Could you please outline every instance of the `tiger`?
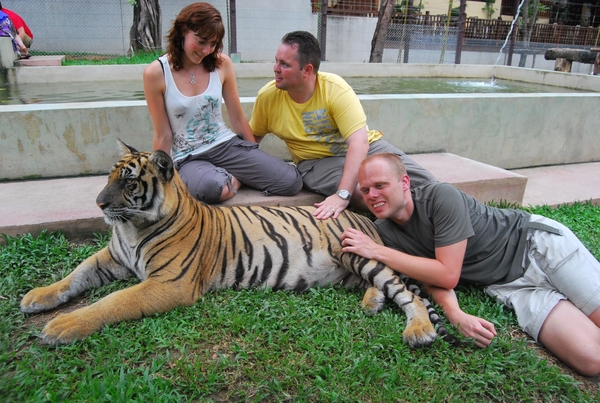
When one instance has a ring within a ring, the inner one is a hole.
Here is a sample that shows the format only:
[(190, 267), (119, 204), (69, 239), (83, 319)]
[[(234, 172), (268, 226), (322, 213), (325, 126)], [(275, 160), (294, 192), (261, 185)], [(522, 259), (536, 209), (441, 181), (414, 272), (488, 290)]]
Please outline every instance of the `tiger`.
[(99, 331), (106, 325), (166, 312), (180, 306), (191, 306), (211, 290), (259, 287), (302, 292), (314, 287), (337, 286), (367, 289), (360, 305), (369, 314), (380, 312), (387, 297), (398, 305), (407, 316), (402, 339), (412, 348), (430, 345), (438, 335), (448, 334), (428, 300), (417, 295), (420, 289), (416, 286), (410, 291), (400, 275), (380, 262), (342, 251), (341, 236), (347, 227), (357, 228), (382, 243), (374, 224), (368, 217), (345, 210), (337, 219), (318, 220), (312, 215), (316, 207), (213, 206), (202, 203), (193, 197), (174, 168), (172, 158), (164, 151), (140, 152), (119, 140), (123, 153), (122, 158), (110, 170), (107, 183), (95, 200), (112, 230), (108, 245), (86, 259), (64, 278), (48, 286), (31, 289), (22, 299), (20, 308), (25, 314), (51, 310), (89, 289), (136, 276), (141, 282), (115, 292), (90, 305), (59, 315), (47, 323), (40, 334), (42, 342), (52, 345), (73, 343)]

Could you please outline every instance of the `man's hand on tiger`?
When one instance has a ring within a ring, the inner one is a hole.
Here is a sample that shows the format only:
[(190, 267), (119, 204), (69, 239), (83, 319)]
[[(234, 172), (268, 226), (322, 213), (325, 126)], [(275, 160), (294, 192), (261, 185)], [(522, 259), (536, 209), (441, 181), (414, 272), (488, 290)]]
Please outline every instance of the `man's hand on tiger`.
[(367, 235), (360, 231), (353, 228), (349, 228), (344, 231), (341, 238), (343, 247), (341, 251), (345, 252), (354, 253), (360, 256), (370, 259), (374, 259), (376, 249), (381, 246)]

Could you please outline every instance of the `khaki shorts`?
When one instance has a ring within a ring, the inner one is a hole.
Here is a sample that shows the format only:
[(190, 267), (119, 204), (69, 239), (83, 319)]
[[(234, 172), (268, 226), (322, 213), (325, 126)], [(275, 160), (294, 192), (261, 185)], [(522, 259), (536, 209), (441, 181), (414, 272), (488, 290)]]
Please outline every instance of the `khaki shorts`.
[(28, 48), (30, 48), (32, 44), (33, 39), (27, 35), (26, 34), (24, 38), (22, 38), (22, 40), (24, 45)]
[(505, 284), (488, 286), (484, 291), (491, 296), (496, 297), (501, 302), (515, 311), (520, 327), (537, 341), (543, 324), (551, 311), (561, 300), (566, 299), (570, 301), (588, 316), (600, 306), (600, 263), (567, 227), (553, 220), (537, 215), (532, 215), (530, 222), (539, 222), (561, 230), (562, 235), (553, 234), (545, 231), (529, 229), (523, 265), (525, 272), (523, 277)]

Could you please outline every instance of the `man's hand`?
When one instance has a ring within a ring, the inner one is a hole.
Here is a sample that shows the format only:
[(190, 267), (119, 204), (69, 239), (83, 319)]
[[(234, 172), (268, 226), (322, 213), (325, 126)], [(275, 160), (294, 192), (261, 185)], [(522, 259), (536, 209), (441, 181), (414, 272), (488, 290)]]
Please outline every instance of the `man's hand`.
[(462, 311), (450, 320), (458, 328), (459, 332), (465, 336), (474, 340), (476, 346), (480, 348), (488, 347), (497, 333), (493, 324), (483, 319), (466, 313)]
[(376, 248), (381, 247), (367, 235), (360, 231), (353, 228), (349, 228), (344, 231), (341, 238), (343, 247), (341, 251), (345, 252), (354, 253), (368, 259), (374, 259)]
[[(344, 164), (343, 173), (338, 185), (338, 189), (347, 189), (353, 197), (359, 194), (353, 195), (357, 191), (358, 175), (359, 167), (362, 161), (366, 158), (369, 148), (368, 134), (365, 125), (348, 136), (345, 140), (348, 146)], [(316, 211), (312, 214), (318, 219), (326, 219), (330, 217), (337, 218), (342, 211), (349, 205), (350, 200), (344, 200), (335, 193), (319, 203), (315, 203)]]
[(426, 291), (432, 298), (435, 302), (441, 306), (450, 322), (453, 326), (457, 327), (460, 333), (468, 338), (473, 339), (477, 347), (482, 348), (489, 346), (496, 334), (496, 331), (493, 324), (481, 318), (465, 313), (460, 307), (454, 290), (434, 286), (428, 283), (422, 283)]
[(341, 212), (345, 210), (349, 203), (349, 201), (341, 199), (338, 195), (335, 194), (328, 197), (321, 202), (315, 204), (316, 209), (313, 213), (314, 217), (320, 220), (330, 218), (337, 218)]

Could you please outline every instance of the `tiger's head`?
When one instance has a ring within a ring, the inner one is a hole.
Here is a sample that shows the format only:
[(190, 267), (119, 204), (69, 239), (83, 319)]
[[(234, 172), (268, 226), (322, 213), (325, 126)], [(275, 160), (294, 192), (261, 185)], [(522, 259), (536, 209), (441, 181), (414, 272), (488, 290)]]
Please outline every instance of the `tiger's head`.
[(96, 203), (103, 211), (107, 224), (114, 225), (121, 223), (130, 222), (136, 225), (144, 225), (158, 221), (161, 217), (161, 210), (165, 197), (165, 187), (172, 179), (174, 175), (174, 169), (171, 157), (166, 153), (160, 150), (152, 153), (138, 151), (119, 140), (118, 140), (124, 152), (122, 159), (117, 162), (110, 171), (107, 184), (97, 197)]

